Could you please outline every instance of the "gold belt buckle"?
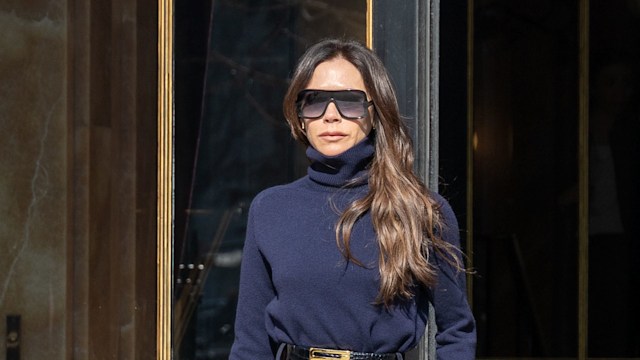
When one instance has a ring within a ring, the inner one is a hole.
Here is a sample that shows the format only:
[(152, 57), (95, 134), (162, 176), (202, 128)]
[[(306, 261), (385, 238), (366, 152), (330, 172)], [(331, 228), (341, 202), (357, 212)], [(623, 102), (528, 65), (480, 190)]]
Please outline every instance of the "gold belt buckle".
[(345, 350), (324, 349), (318, 348), (309, 348), (309, 360), (316, 359), (332, 359), (349, 360), (351, 351)]

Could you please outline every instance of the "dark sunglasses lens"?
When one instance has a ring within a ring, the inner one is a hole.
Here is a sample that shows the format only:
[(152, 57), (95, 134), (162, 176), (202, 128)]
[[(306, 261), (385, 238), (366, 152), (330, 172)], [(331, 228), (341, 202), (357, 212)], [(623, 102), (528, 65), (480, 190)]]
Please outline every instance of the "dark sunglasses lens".
[(340, 112), (346, 118), (360, 118), (365, 117), (365, 110), (366, 96), (363, 92), (357, 91), (342, 91), (334, 93), (333, 97)]
[(331, 96), (324, 92), (314, 91), (305, 93), (302, 99), (301, 104), (301, 113), (303, 117), (309, 118), (313, 118), (320, 117), (324, 112), (327, 105), (331, 98)]
[(365, 116), (364, 107), (362, 102), (352, 102), (336, 100), (336, 103), (339, 110), (343, 117), (348, 118), (361, 118)]

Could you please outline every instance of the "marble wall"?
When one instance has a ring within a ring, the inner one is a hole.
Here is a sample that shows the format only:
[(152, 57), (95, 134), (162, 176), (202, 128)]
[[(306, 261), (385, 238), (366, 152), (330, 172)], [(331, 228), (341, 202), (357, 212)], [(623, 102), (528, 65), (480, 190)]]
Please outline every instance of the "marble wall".
[[(6, 338), (5, 320), (8, 315), (21, 315), (20, 359), (155, 359), (156, 270), (157, 68), (157, 0), (109, 0), (92, 2), (69, 0), (5, 0), (0, 3), (0, 329), (2, 339)], [(0, 339), (0, 359), (8, 359), (6, 342)]]
[[(67, 119), (66, 0), (50, 0), (45, 1), (5, 1), (0, 7), (0, 155), (0, 276), (0, 330), (5, 338), (5, 316), (12, 314), (21, 315), (21, 357), (27, 359), (65, 359), (67, 288), (67, 229), (69, 225), (68, 209)], [(0, 358), (5, 358), (5, 342), (0, 340)]]

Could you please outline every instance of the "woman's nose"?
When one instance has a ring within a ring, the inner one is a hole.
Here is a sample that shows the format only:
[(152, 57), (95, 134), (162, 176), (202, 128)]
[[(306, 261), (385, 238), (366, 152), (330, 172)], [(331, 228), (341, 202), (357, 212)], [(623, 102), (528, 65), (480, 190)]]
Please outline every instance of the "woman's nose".
[(327, 108), (324, 115), (324, 121), (326, 122), (330, 122), (341, 121), (342, 119), (341, 115), (338, 110), (334, 102), (330, 102), (327, 106)]

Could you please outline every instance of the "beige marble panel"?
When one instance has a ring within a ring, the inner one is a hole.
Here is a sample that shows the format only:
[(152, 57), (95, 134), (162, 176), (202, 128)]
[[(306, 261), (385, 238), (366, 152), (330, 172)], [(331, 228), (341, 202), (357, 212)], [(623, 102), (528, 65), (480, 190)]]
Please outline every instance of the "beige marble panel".
[[(67, 75), (65, 1), (20, 1), (4, 2), (0, 9), (0, 141), (0, 288), (0, 329), (4, 330), (5, 317), (9, 314), (20, 314), (22, 318), (21, 357), (25, 359), (62, 359), (66, 357), (67, 255), (68, 204), (68, 166), (67, 162), (68, 144), (66, 81)], [(4, 358), (5, 342), (0, 340), (0, 358)]]

